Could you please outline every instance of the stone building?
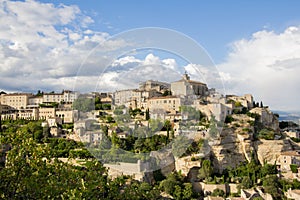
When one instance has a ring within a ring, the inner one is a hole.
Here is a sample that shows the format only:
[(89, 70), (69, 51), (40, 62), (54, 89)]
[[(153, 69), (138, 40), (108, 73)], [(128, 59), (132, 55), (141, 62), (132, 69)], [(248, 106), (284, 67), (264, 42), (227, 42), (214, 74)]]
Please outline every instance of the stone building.
[(63, 90), (62, 93), (44, 93), (43, 96), (43, 103), (54, 103), (52, 102), (59, 103), (63, 103), (61, 102), (68, 103), (73, 103), (78, 97), (78, 92), (75, 92), (67, 90)]
[(162, 82), (158, 81), (148, 80), (147, 81), (140, 83), (139, 89), (143, 91), (149, 91), (156, 90), (158, 92), (163, 92), (169, 90), (170, 90), (171, 86), (169, 83)]
[(6, 105), (16, 109), (26, 108), (29, 103), (29, 97), (33, 96), (32, 94), (28, 93), (13, 93), (9, 94), (1, 94), (1, 103), (2, 105)]
[(290, 167), (291, 164), (298, 165), (296, 166), (300, 167), (300, 151), (285, 151), (287, 152), (282, 152), (279, 158), (279, 163), (276, 164), (279, 165), (280, 165), (280, 170), (283, 171), (289, 171), (291, 170)]
[(182, 106), (184, 102), (184, 99), (180, 97), (172, 96), (166, 96), (164, 97), (154, 97), (149, 99), (148, 102), (148, 107), (150, 112), (152, 112), (156, 110), (163, 110), (167, 112), (174, 113), (178, 112), (181, 105)]
[(259, 115), (260, 115), (260, 122), (265, 126), (271, 128), (276, 131), (279, 131), (279, 122), (277, 117), (267, 108), (261, 108), (257, 107), (250, 110), (251, 113), (255, 113)]
[(43, 97), (41, 96), (33, 96), (29, 97), (28, 105), (29, 104), (31, 106), (40, 106), (38, 105), (43, 103)]
[(236, 102), (240, 102), (242, 106), (247, 108), (249, 109), (253, 108), (253, 96), (250, 94), (246, 94), (242, 96), (230, 95), (226, 95), (226, 99), (228, 100), (232, 100)]
[(137, 108), (139, 108), (143, 110), (147, 104), (147, 100), (152, 97), (160, 95), (157, 91), (153, 90), (149, 91), (140, 90), (136, 89), (128, 89), (126, 90), (120, 90), (113, 93), (113, 104), (116, 106), (125, 105), (126, 107), (130, 107), (134, 109)]
[(190, 76), (186, 73), (185, 73), (182, 78), (181, 80), (174, 82), (171, 83), (171, 87), (172, 95), (177, 96), (185, 96), (183, 97), (191, 96), (195, 96), (193, 95), (200, 96), (205, 96), (208, 90), (207, 85), (201, 82), (190, 80)]
[(56, 115), (55, 108), (39, 108), (39, 119), (48, 120), (48, 118), (56, 117)]

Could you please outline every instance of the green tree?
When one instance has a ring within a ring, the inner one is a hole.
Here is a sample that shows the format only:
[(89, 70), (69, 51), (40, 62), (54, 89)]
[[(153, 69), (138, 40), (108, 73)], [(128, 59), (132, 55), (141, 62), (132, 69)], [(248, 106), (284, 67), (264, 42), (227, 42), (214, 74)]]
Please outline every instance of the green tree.
[(217, 122), (214, 116), (212, 116), (210, 120), (209, 129), (209, 136), (213, 138), (217, 138), (219, 134), (219, 131), (217, 127)]
[(263, 179), (263, 186), (265, 190), (265, 192), (269, 193), (270, 194), (271, 194), (274, 199), (281, 199), (281, 196), (280, 185), (278, 177), (275, 175), (269, 175)]
[(183, 195), (182, 199), (184, 199), (188, 200), (192, 198), (193, 194), (193, 188), (191, 183), (184, 183), (184, 188), (182, 194)]
[(198, 178), (202, 179), (206, 179), (206, 180), (210, 177), (212, 176), (213, 172), (213, 168), (210, 161), (208, 160), (204, 160), (201, 165), (201, 167), (199, 171)]
[(182, 190), (180, 186), (179, 185), (175, 185), (173, 195), (175, 199), (181, 200), (182, 198)]
[(275, 164), (274, 165), (270, 164), (266, 164), (268, 163), (264, 164), (264, 166), (262, 166), (260, 172), (261, 170), (261, 176), (264, 177), (268, 175), (275, 174), (279, 173), (278, 172), (277, 168)]
[(292, 164), (291, 163), (290, 168), (293, 174), (294, 173), (298, 173), (298, 166), (296, 164)]
[(149, 108), (147, 108), (145, 114), (145, 120), (149, 120), (150, 119), (150, 115)]
[[(183, 179), (179, 174), (175, 173), (170, 173), (172, 174), (169, 174), (165, 180), (161, 181), (160, 186), (159, 186), (161, 190), (167, 193), (168, 194), (172, 195), (174, 194), (175, 186), (177, 185), (181, 187), (181, 183), (183, 180)], [(178, 193), (178, 188), (177, 191)]]
[(271, 140), (273, 140), (275, 136), (275, 134), (273, 130), (265, 129), (261, 129), (263, 130), (259, 131), (258, 137), (262, 139)]
[(164, 128), (165, 128), (167, 132), (166, 143), (167, 145), (169, 138), (170, 140), (170, 130), (172, 130), (172, 125), (170, 121), (168, 120), (167, 119), (164, 123)]
[(250, 177), (248, 176), (244, 176), (241, 183), (241, 188), (244, 189), (248, 189), (252, 187), (253, 185), (253, 183)]
[(107, 136), (108, 135), (108, 131), (109, 129), (107, 125), (102, 125), (101, 128), (102, 132)]

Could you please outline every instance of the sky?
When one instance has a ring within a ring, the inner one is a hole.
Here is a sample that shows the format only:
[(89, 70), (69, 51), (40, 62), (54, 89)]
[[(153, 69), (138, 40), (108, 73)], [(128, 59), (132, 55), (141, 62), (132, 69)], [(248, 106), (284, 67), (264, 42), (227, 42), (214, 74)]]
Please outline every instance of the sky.
[[(225, 93), (241, 95), (250, 92), (256, 101), (262, 101), (273, 110), (300, 111), (299, 75), (300, 53), (300, 2), (295, 0), (285, 1), (240, 1), (236, 0), (222, 1), (178, 1), (170, 0), (136, 1), (72, 0), (14, 1), (0, 0), (0, 90), (11, 92), (34, 92), (38, 90), (51, 91), (59, 91), (63, 89), (90, 90), (113, 90), (132, 86), (145, 79), (154, 79), (164, 81), (173, 81), (178, 79), (185, 70), (195, 79), (206, 82), (211, 87), (222, 88)], [(199, 55), (198, 60), (194, 55)]]

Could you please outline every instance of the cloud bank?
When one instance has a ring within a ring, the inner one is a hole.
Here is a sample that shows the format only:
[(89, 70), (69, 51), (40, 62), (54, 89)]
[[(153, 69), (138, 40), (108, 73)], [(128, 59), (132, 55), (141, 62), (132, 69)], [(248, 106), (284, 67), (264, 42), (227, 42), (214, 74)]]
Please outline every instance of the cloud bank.
[[(0, 89), (12, 91), (34, 91), (38, 89), (51, 90), (72, 89), (80, 65), (88, 55), (90, 51), (100, 43), (103, 46), (102, 50), (116, 48), (123, 45), (122, 41), (112, 41), (108, 44), (105, 42), (109, 35), (108, 33), (99, 32), (88, 29), (88, 26), (93, 23), (93, 19), (83, 14), (81, 10), (76, 6), (67, 6), (62, 4), (58, 6), (50, 3), (42, 3), (32, 0), (28, 0), (24, 2), (16, 1), (0, 1)], [(99, 63), (105, 63), (105, 57), (95, 57), (85, 62), (93, 70), (87, 70), (86, 75), (94, 74), (99, 68)]]
[(288, 27), (286, 30), (280, 33), (265, 30), (254, 33), (250, 39), (244, 39), (231, 43), (232, 50), (228, 55), (227, 60), (219, 65), (219, 68), (222, 74), (226, 88), (229, 92), (236, 93), (251, 93), (255, 95), (256, 99), (262, 100), (274, 109), (289, 110), (300, 110), (300, 106), (299, 102), (300, 98), (299, 88), (300, 82), (299, 76), (300, 68), (300, 27)]
[[(221, 76), (227, 93), (241, 94), (252, 93), (256, 100), (261, 100), (272, 108), (282, 110), (300, 110), (299, 102), (300, 98), (299, 88), (300, 84), (299, 74), (300, 70), (300, 27), (296, 26), (287, 28), (282, 32), (268, 31), (264, 30), (253, 33), (251, 37), (235, 41), (230, 44), (231, 50), (223, 63), (218, 63), (219, 73), (215, 72), (211, 73), (207, 68), (196, 63), (181, 66), (177, 60), (171, 57), (162, 59), (154, 53), (150, 53), (142, 58), (135, 55), (122, 56), (110, 64), (109, 54), (89, 54), (96, 46), (99, 51), (107, 52), (129, 45), (126, 41), (118, 40), (106, 40), (111, 36), (107, 33), (91, 30), (90, 25), (94, 22), (92, 18), (86, 15), (75, 5), (70, 6), (61, 4), (57, 6), (51, 3), (42, 3), (30, 0), (24, 2), (2, 0), (0, 4), (0, 90), (11, 91), (35, 91), (39, 89), (48, 91), (53, 90), (72, 89), (76, 82), (79, 90), (92, 90), (97, 87), (100, 89), (113, 90), (126, 87), (136, 87), (136, 83), (148, 79), (167, 81), (173, 81), (179, 79), (184, 70), (188, 71), (194, 79), (208, 83), (208, 87), (214, 87), (214, 80), (220, 81)], [(84, 63), (84, 69), (81, 70), (81, 63)]]

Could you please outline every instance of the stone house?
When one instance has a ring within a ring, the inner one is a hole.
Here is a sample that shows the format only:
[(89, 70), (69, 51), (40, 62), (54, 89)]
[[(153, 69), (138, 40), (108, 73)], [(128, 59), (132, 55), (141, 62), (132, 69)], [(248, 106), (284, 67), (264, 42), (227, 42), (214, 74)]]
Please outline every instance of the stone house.
[(182, 76), (182, 79), (171, 83), (171, 87), (172, 95), (177, 96), (181, 96), (185, 97), (190, 96), (204, 96), (206, 95), (208, 90), (207, 85), (201, 82), (190, 80), (190, 76), (186, 73)]
[(286, 172), (291, 170), (290, 167), (291, 164), (298, 165), (296, 166), (300, 167), (300, 151), (285, 151), (287, 152), (282, 152), (279, 158), (279, 162), (276, 164), (279, 166), (280, 170)]
[(179, 111), (180, 106), (182, 106), (184, 101), (181, 97), (171, 96), (165, 96), (163, 97), (154, 97), (149, 99), (148, 102), (148, 107), (150, 112), (152, 112), (155, 110), (160, 109), (170, 113), (175, 113)]

